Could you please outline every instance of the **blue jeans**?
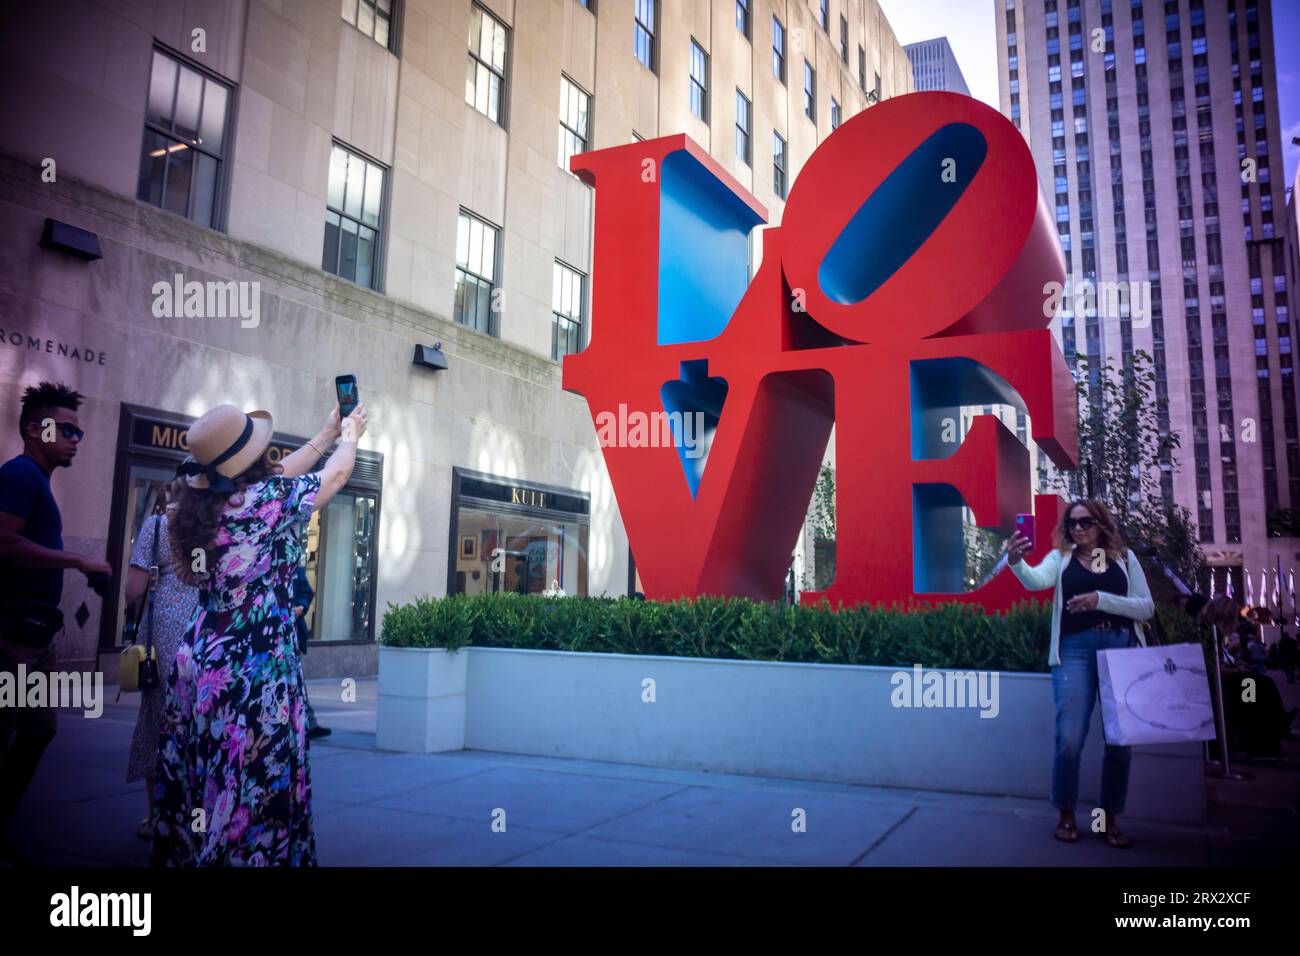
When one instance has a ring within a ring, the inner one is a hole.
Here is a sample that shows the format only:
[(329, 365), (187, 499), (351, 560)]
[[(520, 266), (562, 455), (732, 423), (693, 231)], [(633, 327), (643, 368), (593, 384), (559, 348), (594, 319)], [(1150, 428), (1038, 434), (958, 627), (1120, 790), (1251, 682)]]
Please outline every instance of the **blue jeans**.
[[(1081, 758), (1098, 692), (1098, 675), (1096, 654), (1097, 650), (1127, 647), (1136, 641), (1132, 631), (1090, 629), (1079, 633), (1061, 636), (1059, 650), (1061, 665), (1052, 668), (1053, 687), (1056, 710), (1056, 733), (1052, 791), (1052, 803), (1059, 811), (1075, 811), (1077, 801)], [(1125, 805), (1129, 776), (1131, 749), (1127, 746), (1114, 746), (1107, 744), (1105, 748), (1102, 772), (1100, 805), (1109, 817), (1121, 813)]]

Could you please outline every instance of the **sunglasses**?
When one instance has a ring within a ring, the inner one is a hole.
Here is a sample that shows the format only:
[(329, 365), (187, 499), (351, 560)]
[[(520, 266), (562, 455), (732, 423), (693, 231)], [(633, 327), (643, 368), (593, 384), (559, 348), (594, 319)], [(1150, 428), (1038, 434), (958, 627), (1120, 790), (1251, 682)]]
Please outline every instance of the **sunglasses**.
[(85, 436), (85, 431), (70, 423), (61, 423), (61, 431), (64, 438), (69, 439), (75, 439), (80, 442)]
[(1092, 529), (1095, 524), (1094, 519), (1090, 517), (1076, 518), (1067, 518), (1065, 522), (1065, 526), (1067, 530), (1072, 530), (1076, 528), (1086, 531)]

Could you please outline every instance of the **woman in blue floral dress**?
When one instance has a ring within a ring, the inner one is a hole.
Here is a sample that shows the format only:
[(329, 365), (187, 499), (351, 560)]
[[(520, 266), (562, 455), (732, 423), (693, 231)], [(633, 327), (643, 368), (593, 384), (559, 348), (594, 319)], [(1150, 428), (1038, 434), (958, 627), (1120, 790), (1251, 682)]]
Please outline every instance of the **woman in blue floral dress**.
[(149, 570), (156, 562), (158, 574), (151, 620), (146, 607), (141, 608), (138, 639), (141, 643), (152, 642), (163, 684), (152, 688), (141, 688), (139, 709), (131, 744), (126, 781), (145, 780), (149, 812), (137, 834), (146, 840), (152, 836), (152, 812), (153, 786), (161, 728), (166, 678), (172, 667), (180, 641), (195, 610), (198, 599), (197, 589), (179, 580), (174, 570), (171, 556), (166, 513), (155, 513), (145, 520), (135, 540), (127, 578), (126, 599), (128, 604), (148, 600)]
[[(271, 415), (224, 405), (210, 411), (189, 428), (188, 443), (193, 459), (180, 469), (189, 479), (168, 526), (177, 575), (199, 586), (203, 594), (181, 642), (167, 684), (155, 790), (153, 861), (158, 865), (316, 865), (303, 678), (288, 586), (303, 549), (303, 532), (313, 509), (322, 507), (345, 485), (355, 462), (356, 442), (365, 429), (364, 405), (340, 425), (337, 409), (314, 440), (272, 467), (264, 457), (272, 435)], [(342, 432), (342, 441), (319, 474), (306, 473)]]

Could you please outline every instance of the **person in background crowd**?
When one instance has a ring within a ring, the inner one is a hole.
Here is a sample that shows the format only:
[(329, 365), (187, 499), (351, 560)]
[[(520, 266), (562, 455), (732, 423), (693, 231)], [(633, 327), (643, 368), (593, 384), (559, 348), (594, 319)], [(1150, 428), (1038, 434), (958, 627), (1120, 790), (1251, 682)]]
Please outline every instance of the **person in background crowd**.
[[(176, 511), (174, 502), (180, 492), (180, 482), (175, 482), (171, 491), (172, 504), (146, 519), (135, 540), (126, 580), (126, 600), (129, 605), (141, 602), (137, 640), (143, 645), (149, 637), (155, 651), (162, 685), (151, 688), (141, 688), (140, 704), (132, 739), (127, 772), (127, 782), (145, 779), (148, 815), (141, 823), (137, 834), (143, 839), (150, 839), (152, 831), (153, 793), (161, 729), (165, 682), (174, 662), (178, 646), (199, 600), (198, 589), (181, 581), (175, 572), (168, 532), (168, 516)], [(151, 623), (147, 602), (151, 566), (158, 569)]]
[(1288, 684), (1295, 684), (1297, 667), (1300, 666), (1300, 648), (1294, 635), (1283, 628), (1278, 645), (1278, 667), (1286, 675)]
[[(301, 658), (306, 653), (311, 632), (306, 623), (306, 616), (311, 606), (315, 593), (307, 577), (305, 566), (301, 563), (295, 570), (292, 582), (291, 592), (298, 652)], [(307, 687), (304, 680), (303, 691), (307, 717), (307, 733), (310, 740), (330, 735), (332, 731), (318, 723), (310, 701)]]
[[(366, 407), (360, 404), (341, 426), (337, 406), (324, 428), (307, 445), (272, 465), (266, 455), (273, 429), (270, 413), (222, 405), (206, 413), (188, 429), (188, 446), (195, 460), (179, 470), (188, 478), (168, 527), (179, 577), (202, 588), (204, 595), (178, 651), (167, 688), (155, 799), (153, 862), (159, 865), (316, 865), (302, 673), (289, 591), (293, 571), (302, 557), (304, 530), (314, 509), (323, 508), (345, 485), (355, 465), (357, 441), (366, 430)], [(319, 473), (308, 473), (335, 440), (340, 443)], [(203, 810), (204, 828), (194, 829), (195, 810)]]
[(1261, 626), (1270, 626), (1272, 619), (1270, 612), (1265, 608), (1254, 607), (1246, 609), (1245, 613), (1239, 617), (1236, 632), (1239, 643), (1234, 655), (1239, 663), (1253, 670), (1260, 675), (1264, 674), (1268, 657), (1268, 653), (1262, 641)]
[[(51, 489), (51, 476), (55, 469), (71, 467), (84, 434), (77, 421), (82, 395), (60, 384), (44, 382), (24, 390), (18, 422), (24, 452), (0, 466), (0, 671), (16, 675), (20, 663), (30, 672), (52, 673), (56, 665), (55, 636), (62, 627), (61, 602), (64, 570), (79, 570), (102, 597), (113, 569), (101, 558), (63, 551), (61, 514)], [(11, 821), (44, 752), (57, 730), (57, 710), (53, 707), (0, 707), (0, 861), (9, 862), (13, 857)]]
[[(1107, 507), (1093, 498), (1071, 501), (1054, 533), (1054, 547), (1037, 567), (1028, 567), (1022, 560), (1033, 544), (1017, 531), (1008, 542), (1007, 555), (1012, 571), (1028, 590), (1054, 589), (1050, 654), (1056, 710), (1056, 739), (1051, 800), (1059, 812), (1056, 839), (1076, 843), (1079, 837), (1075, 815), (1082, 753), (1099, 688), (1096, 651), (1145, 643), (1145, 635), (1132, 622), (1148, 620), (1156, 613), (1143, 570), (1134, 553), (1124, 545)], [(1115, 848), (1131, 848), (1132, 840), (1120, 830), (1117, 819), (1126, 802), (1131, 752), (1129, 746), (1105, 745), (1101, 786), (1101, 809), (1105, 812), (1103, 836)]]
[(1255, 626), (1247, 616), (1249, 612), (1231, 598), (1220, 596), (1212, 601), (1205, 615), (1206, 621), (1217, 627), (1224, 645), (1219, 663), (1223, 694), (1224, 716), (1229, 748), (1243, 750), (1248, 760), (1270, 763), (1281, 758), (1280, 741), (1300, 739), (1289, 727), (1297, 715), (1297, 710), (1287, 711), (1274, 681), (1255, 669), (1245, 658)]

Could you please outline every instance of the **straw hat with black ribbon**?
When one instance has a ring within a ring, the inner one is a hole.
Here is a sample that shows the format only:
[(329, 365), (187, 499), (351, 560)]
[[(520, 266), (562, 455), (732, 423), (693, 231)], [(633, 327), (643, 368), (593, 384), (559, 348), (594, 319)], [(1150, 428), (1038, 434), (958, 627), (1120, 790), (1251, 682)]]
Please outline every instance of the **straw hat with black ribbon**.
[(207, 412), (188, 429), (188, 445), (191, 457), (178, 467), (177, 476), (186, 480), (190, 487), (221, 493), (232, 493), (238, 490), (234, 480), (261, 459), (270, 444), (273, 430), (272, 415), (262, 410), (245, 413), (234, 405), (223, 404)]

